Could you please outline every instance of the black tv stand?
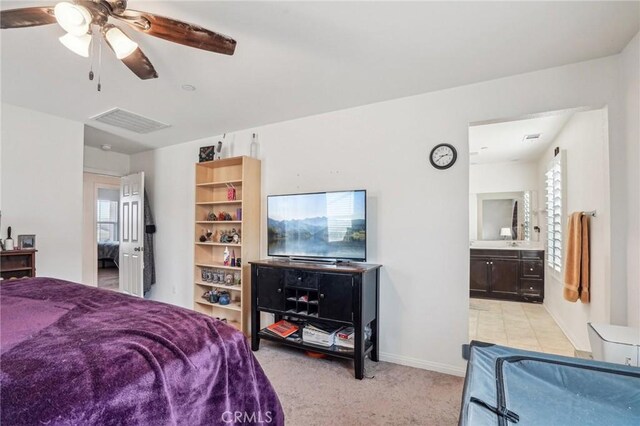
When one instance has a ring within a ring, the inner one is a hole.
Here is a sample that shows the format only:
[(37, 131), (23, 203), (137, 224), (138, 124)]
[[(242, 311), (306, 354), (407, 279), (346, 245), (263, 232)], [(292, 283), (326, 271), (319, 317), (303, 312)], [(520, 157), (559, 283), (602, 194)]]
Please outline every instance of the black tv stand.
[[(354, 263), (324, 264), (301, 262), (285, 262), (274, 260), (251, 261), (251, 324), (252, 328), (251, 341), (252, 350), (257, 352), (261, 338), (305, 350), (354, 360), (355, 377), (361, 380), (364, 376), (364, 360), (367, 355), (374, 361), (379, 360), (379, 273), (381, 265)], [(260, 312), (273, 313), (275, 321), (290, 319), (300, 321), (320, 322), (337, 326), (350, 326), (355, 328), (354, 349), (346, 349), (335, 346), (323, 347), (307, 343), (302, 340), (284, 339), (263, 331), (260, 324)], [(365, 340), (365, 328), (368, 324), (371, 329), (371, 337)], [(300, 300), (300, 295), (306, 295), (306, 301)]]

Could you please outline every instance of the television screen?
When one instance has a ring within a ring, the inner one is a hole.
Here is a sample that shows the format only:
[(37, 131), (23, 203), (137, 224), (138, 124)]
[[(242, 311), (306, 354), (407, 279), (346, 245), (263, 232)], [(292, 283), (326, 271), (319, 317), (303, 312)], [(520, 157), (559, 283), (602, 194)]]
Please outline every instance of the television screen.
[(346, 191), (285, 195), (268, 196), (267, 211), (268, 233), (268, 255), (294, 257), (340, 259), (366, 261), (366, 190)]

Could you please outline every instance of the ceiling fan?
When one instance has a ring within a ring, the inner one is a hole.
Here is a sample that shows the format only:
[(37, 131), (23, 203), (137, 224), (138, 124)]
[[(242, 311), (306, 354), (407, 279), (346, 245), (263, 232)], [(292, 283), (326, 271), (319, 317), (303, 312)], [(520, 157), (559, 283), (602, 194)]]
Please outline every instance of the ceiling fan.
[[(103, 38), (119, 60), (141, 79), (157, 78), (158, 74), (147, 57), (133, 40), (126, 35), (119, 27), (108, 22), (110, 17), (140, 32), (176, 43), (208, 51), (229, 55), (233, 55), (237, 42), (229, 37), (206, 29), (202, 27), (146, 12), (127, 9), (127, 0), (74, 0), (60, 2), (54, 6), (32, 7), (0, 11), (0, 24), (2, 29), (31, 27), (57, 23), (68, 33), (59, 38), (60, 42), (75, 53), (88, 58), (94, 31), (91, 26), (99, 27), (98, 36)], [(90, 79), (94, 78), (90, 71)]]

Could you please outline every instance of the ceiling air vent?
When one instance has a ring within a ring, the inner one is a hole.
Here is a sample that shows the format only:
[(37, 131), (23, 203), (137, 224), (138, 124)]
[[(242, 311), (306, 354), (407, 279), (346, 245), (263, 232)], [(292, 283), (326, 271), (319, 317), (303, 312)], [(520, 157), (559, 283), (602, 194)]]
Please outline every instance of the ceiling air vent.
[(536, 141), (540, 138), (541, 134), (539, 133), (535, 134), (529, 134), (524, 136), (523, 141), (528, 142), (532, 142)]
[(90, 118), (91, 119), (102, 123), (121, 128), (140, 134), (145, 134), (170, 127), (170, 125), (156, 121), (128, 111), (119, 108), (115, 108)]

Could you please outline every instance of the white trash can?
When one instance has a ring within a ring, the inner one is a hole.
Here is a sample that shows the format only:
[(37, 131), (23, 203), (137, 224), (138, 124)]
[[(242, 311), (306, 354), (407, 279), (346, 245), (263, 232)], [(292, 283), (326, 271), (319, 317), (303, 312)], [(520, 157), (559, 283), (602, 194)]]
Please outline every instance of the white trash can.
[(598, 323), (588, 323), (588, 333), (594, 359), (614, 363), (635, 366), (640, 366), (640, 329), (637, 328)]

